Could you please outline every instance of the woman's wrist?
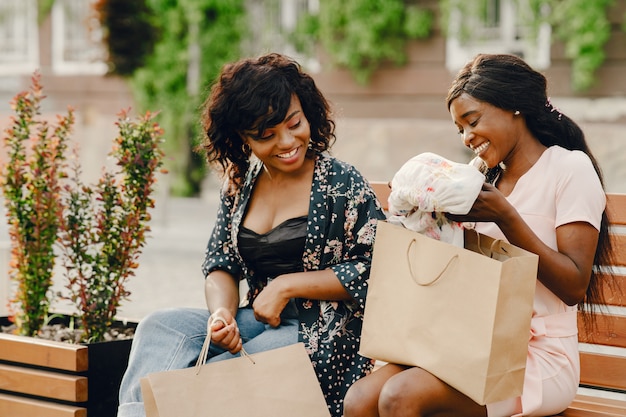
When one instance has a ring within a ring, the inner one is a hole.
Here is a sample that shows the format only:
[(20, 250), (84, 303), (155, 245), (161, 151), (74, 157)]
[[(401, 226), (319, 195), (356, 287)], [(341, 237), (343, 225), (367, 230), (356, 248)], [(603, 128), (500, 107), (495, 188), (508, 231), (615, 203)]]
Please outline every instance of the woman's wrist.
[(285, 299), (297, 298), (298, 296), (293, 285), (297, 281), (294, 279), (289, 279), (289, 275), (293, 274), (284, 274), (278, 276), (271, 281), (272, 285), (276, 286), (275, 290), (278, 292), (279, 296)]

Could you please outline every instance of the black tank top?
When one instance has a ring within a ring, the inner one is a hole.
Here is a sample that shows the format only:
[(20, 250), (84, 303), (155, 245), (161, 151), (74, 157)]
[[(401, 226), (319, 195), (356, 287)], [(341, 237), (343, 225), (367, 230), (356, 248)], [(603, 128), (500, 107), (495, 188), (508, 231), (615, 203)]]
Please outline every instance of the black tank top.
[(268, 279), (283, 274), (303, 271), (303, 255), (307, 231), (307, 215), (295, 218), (288, 219), (266, 233), (260, 234), (241, 226), (238, 237), (240, 254), (250, 269), (254, 271), (255, 278), (264, 282)]

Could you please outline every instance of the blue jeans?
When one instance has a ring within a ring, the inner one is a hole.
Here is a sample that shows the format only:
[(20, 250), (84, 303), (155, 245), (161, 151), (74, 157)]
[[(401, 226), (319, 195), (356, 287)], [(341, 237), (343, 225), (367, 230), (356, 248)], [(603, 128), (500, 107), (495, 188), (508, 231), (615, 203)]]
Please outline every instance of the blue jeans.
[[(141, 395), (140, 379), (150, 373), (185, 368), (195, 365), (207, 333), (206, 328), (210, 313), (202, 309), (177, 308), (163, 310), (152, 313), (140, 321), (134, 337), (127, 369), (121, 383), (119, 399), (118, 417), (146, 417)], [(251, 354), (273, 349), (297, 343), (299, 322), (293, 301), (283, 310), (281, 326), (274, 328), (257, 321), (251, 308), (239, 308), (236, 318), (245, 350)], [(218, 347), (211, 345), (207, 362), (213, 362), (238, 357)]]

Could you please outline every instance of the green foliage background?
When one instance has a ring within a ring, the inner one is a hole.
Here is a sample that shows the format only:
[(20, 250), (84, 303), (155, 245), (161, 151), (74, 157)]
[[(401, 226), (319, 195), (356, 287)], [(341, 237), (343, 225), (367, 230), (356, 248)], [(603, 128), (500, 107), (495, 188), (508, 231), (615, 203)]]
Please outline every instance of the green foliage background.
[[(211, 84), (224, 63), (240, 57), (240, 43), (246, 32), (243, 0), (148, 0), (148, 5), (154, 14), (159, 37), (154, 47), (154, 52), (148, 59), (145, 66), (137, 70), (130, 81), (137, 100), (144, 110), (151, 109), (160, 111), (159, 122), (165, 131), (165, 166), (170, 172), (170, 190), (172, 194), (188, 196), (197, 194), (205, 171), (204, 162), (194, 148), (197, 144), (199, 122), (198, 111), (203, 95), (201, 89)], [(197, 63), (191, 61), (190, 51), (194, 45), (200, 52)], [(192, 71), (197, 71), (197, 81), (191, 81)], [(197, 25), (197, 31), (190, 30), (193, 25)]]
[(549, 0), (553, 11), (548, 21), (555, 27), (555, 33), (565, 44), (565, 55), (572, 60), (572, 78), (573, 86), (576, 90), (583, 91), (593, 86), (596, 80), (595, 72), (605, 62), (605, 54), (604, 47), (611, 34), (611, 25), (608, 18), (608, 10), (614, 4), (614, 0)]
[[(530, 6), (530, 13), (520, 16), (522, 22), (532, 28), (537, 29), (541, 23), (547, 22), (552, 26), (555, 38), (563, 42), (565, 46), (565, 54), (572, 62), (572, 88), (577, 91), (584, 91), (592, 87), (596, 81), (596, 70), (601, 67), (605, 59), (604, 47), (611, 34), (611, 25), (608, 18), (611, 7), (615, 4), (615, 0), (529, 0), (522, 2), (518, 0), (513, 0), (516, 5)], [(441, 27), (449, 27), (446, 20), (453, 7), (461, 10), (465, 22), (470, 22), (472, 17), (479, 17), (486, 10), (487, 0), (439, 0), (440, 8), (443, 22)], [(471, 36), (471, 24), (460, 28), (461, 36)], [(623, 27), (626, 31), (626, 15)]]
[[(320, 0), (319, 15), (306, 15), (300, 20), (295, 36), (297, 41), (311, 37), (319, 42), (330, 55), (334, 64), (348, 69), (359, 83), (364, 85), (368, 83), (373, 73), (384, 63), (389, 62), (399, 66), (407, 63), (406, 44), (410, 39), (426, 38), (431, 34), (433, 23), (433, 14), (430, 10), (402, 0)], [(301, 47), (306, 44), (298, 41), (296, 45)]]
[[(146, 5), (150, 13), (133, 20), (153, 27), (157, 33), (154, 39), (148, 34), (131, 40), (136, 44), (143, 42), (145, 47), (138, 47), (137, 52), (151, 50), (143, 65), (134, 71), (130, 79), (137, 100), (143, 110), (160, 110), (159, 122), (165, 130), (166, 144), (166, 166), (169, 170), (170, 192), (176, 195), (194, 195), (198, 193), (205, 173), (204, 162), (194, 150), (198, 136), (198, 108), (205, 93), (201, 88), (209, 86), (223, 64), (241, 57), (241, 44), (249, 36), (245, 0), (132, 0)], [(320, 0), (318, 14), (304, 14), (289, 39), (301, 52), (314, 53), (313, 47), (320, 45), (330, 57), (331, 64), (348, 69), (358, 83), (367, 84), (376, 70), (386, 64), (403, 65), (407, 59), (406, 45), (409, 40), (428, 38), (436, 28), (435, 16), (440, 17), (439, 28), (447, 28), (450, 11), (454, 8), (461, 9), (464, 23), (485, 13), (487, 0)], [(592, 87), (596, 79), (596, 71), (605, 61), (604, 47), (612, 32), (608, 14), (616, 0), (528, 0), (531, 12), (521, 17), (526, 24), (536, 29), (543, 22), (551, 23), (556, 38), (564, 42), (566, 56), (572, 60), (572, 88), (583, 91)], [(460, 34), (472, 35), (470, 23), (460, 30)], [(193, 60), (194, 45), (199, 53), (199, 59)], [(111, 3), (121, 0), (98, 0)], [(38, 0), (43, 4), (52, 0)]]
[(136, 69), (145, 65), (147, 56), (152, 54), (157, 35), (156, 29), (153, 22), (156, 18), (148, 7), (145, 0), (136, 0), (132, 1), (122, 0), (96, 0), (94, 7), (104, 29), (104, 41), (107, 46), (109, 54), (108, 60), (109, 72), (122, 76), (131, 76)]
[[(224, 63), (240, 58), (240, 46), (247, 33), (246, 16), (243, 0), (132, 0), (147, 5), (147, 11), (139, 18), (128, 11), (128, 7), (118, 7), (110, 12), (115, 20), (132, 19), (140, 28), (130, 28), (124, 33), (110, 31), (109, 38), (118, 36), (118, 44), (137, 44), (136, 53), (151, 49), (142, 65), (130, 71), (129, 81), (140, 111), (150, 110), (159, 112), (157, 119), (165, 132), (165, 167), (168, 171), (169, 191), (172, 195), (189, 196), (198, 195), (205, 172), (205, 163), (200, 154), (194, 150), (198, 144), (199, 132), (199, 108), (205, 93), (202, 89), (209, 88)], [(148, 35), (140, 35), (147, 24), (151, 26), (154, 32), (144, 30)], [(115, 51), (109, 48), (110, 60), (114, 58)], [(100, 0), (100, 2), (111, 4), (118, 0)]]

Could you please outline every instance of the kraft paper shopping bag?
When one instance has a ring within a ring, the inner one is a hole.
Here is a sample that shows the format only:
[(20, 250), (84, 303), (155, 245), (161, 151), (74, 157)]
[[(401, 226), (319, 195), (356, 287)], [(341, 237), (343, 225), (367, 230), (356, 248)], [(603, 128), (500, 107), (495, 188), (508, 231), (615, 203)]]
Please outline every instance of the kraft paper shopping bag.
[(207, 364), (202, 359), (208, 349), (207, 341), (196, 367), (150, 374), (141, 380), (142, 393), (147, 417), (188, 417), (217, 416), (240, 417), (329, 417), (330, 413), (303, 342), (272, 350)]
[(491, 403), (522, 394), (538, 262), (538, 256), (501, 240), (496, 240), (471, 230), (466, 230), (465, 249), (439, 241), (387, 222), (378, 223), (364, 317), (360, 354), (377, 360), (420, 367), (431, 373), (480, 404)]

